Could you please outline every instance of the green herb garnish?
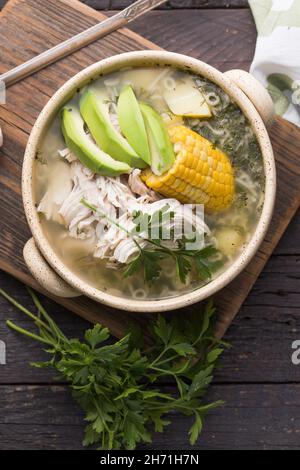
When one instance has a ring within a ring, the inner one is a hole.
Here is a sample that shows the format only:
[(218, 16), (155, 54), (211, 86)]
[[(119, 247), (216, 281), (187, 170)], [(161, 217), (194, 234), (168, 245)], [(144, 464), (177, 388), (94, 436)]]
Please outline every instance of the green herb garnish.
[[(138, 255), (127, 264), (123, 273), (124, 277), (129, 277), (143, 268), (144, 279), (145, 283), (152, 285), (160, 277), (162, 270), (161, 260), (170, 258), (175, 262), (177, 275), (181, 282), (185, 283), (189, 273), (194, 269), (199, 279), (203, 280), (207, 280), (211, 278), (211, 268), (212, 264), (209, 259), (215, 255), (218, 251), (211, 245), (199, 250), (188, 250), (186, 247), (187, 242), (192, 242), (192, 240), (183, 239), (175, 241), (175, 248), (171, 248), (164, 245), (162, 236), (163, 232), (164, 217), (169, 207), (167, 205), (158, 211), (151, 215), (145, 214), (140, 211), (137, 211), (133, 220), (136, 225), (136, 231), (130, 232), (86, 200), (82, 199), (81, 203), (95, 212), (99, 213), (103, 217), (126, 233), (135, 243), (138, 249)], [(139, 234), (140, 226), (146, 228), (150, 238)], [(156, 234), (158, 238), (151, 237), (151, 233), (155, 223), (157, 226)], [(146, 240), (151, 247), (143, 247), (140, 242)], [(174, 217), (171, 211), (168, 216)]]
[[(175, 411), (188, 416), (194, 416), (194, 423), (188, 432), (191, 445), (196, 442), (202, 429), (203, 419), (207, 412), (224, 403), (219, 401), (207, 404), (203, 403), (202, 398), (213, 377), (213, 372), (224, 345), (213, 338), (214, 310), (212, 302), (208, 302), (202, 311), (168, 320), (161, 316), (157, 317), (149, 329), (148, 334), (151, 340), (150, 346), (144, 346), (141, 331), (136, 324), (126, 336), (112, 344), (107, 342), (110, 337), (109, 329), (97, 324), (85, 332), (84, 342), (67, 338), (47, 313), (34, 292), (29, 291), (39, 314), (34, 314), (19, 304), (0, 288), (0, 294), (33, 320), (39, 331), (35, 333), (24, 329), (7, 320), (7, 325), (15, 331), (42, 343), (50, 357), (49, 361), (32, 363), (36, 367), (50, 367), (59, 372), (60, 376), (68, 382), (73, 396), (85, 413), (85, 419), (88, 423), (83, 443), (86, 446), (95, 444), (102, 449), (134, 449), (138, 443), (150, 443), (153, 431), (162, 432), (169, 423), (170, 413)], [(177, 386), (175, 393), (168, 393), (162, 383), (165, 378), (172, 378)]]

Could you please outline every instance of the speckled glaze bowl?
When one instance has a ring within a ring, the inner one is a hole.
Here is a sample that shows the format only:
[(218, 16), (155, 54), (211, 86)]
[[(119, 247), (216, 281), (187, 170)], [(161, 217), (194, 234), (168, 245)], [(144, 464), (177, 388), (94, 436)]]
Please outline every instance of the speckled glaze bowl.
[[(274, 111), (272, 101), (265, 89), (247, 72), (236, 70), (223, 73), (200, 61), (187, 56), (163, 51), (141, 51), (122, 54), (111, 57), (94, 64), (77, 74), (61, 87), (49, 101), (40, 114), (31, 132), (26, 149), (23, 166), (22, 189), (25, 212), (33, 236), (24, 247), (24, 258), (31, 273), (46, 290), (57, 296), (66, 297), (75, 297), (83, 294), (99, 302), (124, 310), (140, 312), (160, 312), (176, 309), (203, 300), (219, 291), (237, 276), (245, 267), (254, 255), (263, 239), (271, 219), (274, 204), (276, 188), (276, 178), (274, 158), (267, 130), (274, 118)], [(35, 204), (35, 198), (33, 184), (33, 168), (36, 154), (43, 136), (49, 125), (63, 104), (68, 101), (76, 90), (102, 74), (113, 72), (125, 67), (146, 66), (163, 66), (169, 65), (204, 76), (217, 84), (238, 104), (252, 125), (262, 151), (265, 175), (265, 198), (262, 213), (253, 236), (242, 253), (228, 269), (208, 284), (193, 291), (170, 298), (153, 301), (128, 299), (113, 295), (94, 288), (82, 280), (64, 265), (63, 261), (58, 258), (42, 230)]]

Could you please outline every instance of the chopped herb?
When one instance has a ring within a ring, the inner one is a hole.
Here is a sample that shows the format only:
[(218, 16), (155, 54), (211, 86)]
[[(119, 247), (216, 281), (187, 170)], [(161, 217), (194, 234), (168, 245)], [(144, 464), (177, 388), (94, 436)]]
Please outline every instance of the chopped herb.
[(237, 199), (235, 203), (237, 207), (242, 208), (246, 207), (247, 205), (248, 200), (248, 196), (246, 192), (244, 191), (240, 191), (237, 195)]
[[(229, 155), (236, 169), (242, 169), (251, 174), (254, 181), (258, 181), (263, 186), (263, 168), (261, 164), (261, 151), (256, 137), (251, 128), (251, 126), (239, 106), (230, 100), (229, 96), (217, 85), (202, 77), (193, 76), (197, 88), (205, 95), (212, 93), (217, 94), (221, 102), (215, 105), (210, 103), (213, 115), (209, 120), (209, 125), (203, 125), (200, 119), (195, 125), (195, 120), (191, 118), (186, 121), (189, 127), (213, 143), (214, 146), (219, 148)], [(225, 131), (224, 135), (220, 136), (218, 131), (224, 129)]]

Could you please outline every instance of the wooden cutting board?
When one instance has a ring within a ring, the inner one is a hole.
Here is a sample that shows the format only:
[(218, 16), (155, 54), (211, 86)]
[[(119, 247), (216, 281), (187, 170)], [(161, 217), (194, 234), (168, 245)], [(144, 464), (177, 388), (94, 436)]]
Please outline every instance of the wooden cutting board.
[[(0, 118), (4, 136), (4, 145), (0, 151), (0, 268), (40, 291), (39, 287), (27, 270), (22, 257), (23, 246), (30, 236), (22, 205), (20, 180), (23, 155), (28, 136), (37, 116), (52, 94), (69, 78), (83, 68), (103, 58), (125, 51), (148, 49), (160, 49), (156, 45), (128, 30), (123, 29), (110, 35), (10, 88), (7, 93), (7, 104), (0, 107)], [(0, 15), (0, 69), (1, 73), (103, 19), (104, 15), (75, 0), (10, 0)], [(217, 335), (222, 336), (232, 321), (300, 204), (300, 189), (299, 185), (300, 167), (300, 131), (294, 126), (278, 118), (270, 132), (277, 163), (278, 187), (276, 207), (272, 223), (266, 238), (256, 256), (239, 277), (217, 295), (215, 299), (218, 309)], [(137, 320), (142, 326), (149, 319), (150, 314), (127, 313), (103, 306), (83, 296), (75, 299), (52, 298), (75, 313), (92, 322), (98, 321), (109, 327), (114, 335), (121, 337), (129, 320)], [(200, 307), (195, 305), (170, 314), (183, 315)]]

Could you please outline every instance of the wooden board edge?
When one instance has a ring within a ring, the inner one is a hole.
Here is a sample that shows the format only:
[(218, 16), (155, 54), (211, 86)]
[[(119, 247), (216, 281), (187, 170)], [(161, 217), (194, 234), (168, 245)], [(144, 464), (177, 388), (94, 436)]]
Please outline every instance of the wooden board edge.
[(5, 17), (15, 5), (21, 1), (19, 0), (9, 0), (0, 11), (0, 19), (3, 19), (4, 15)]

